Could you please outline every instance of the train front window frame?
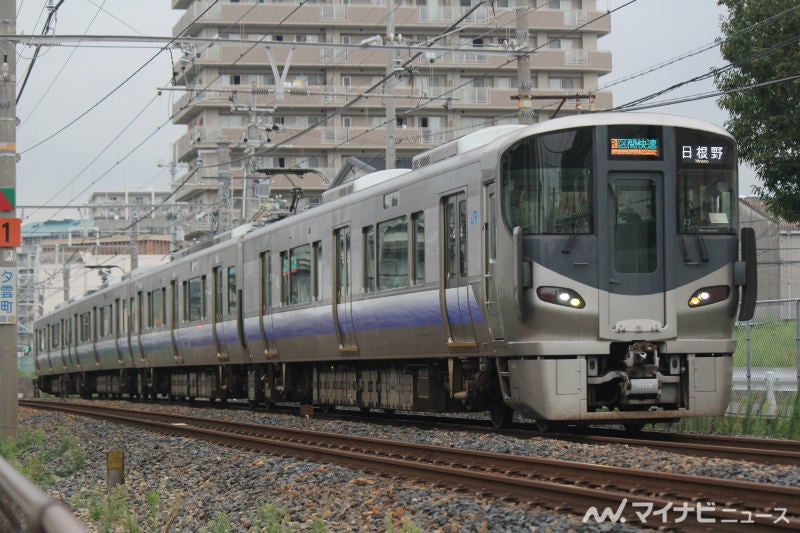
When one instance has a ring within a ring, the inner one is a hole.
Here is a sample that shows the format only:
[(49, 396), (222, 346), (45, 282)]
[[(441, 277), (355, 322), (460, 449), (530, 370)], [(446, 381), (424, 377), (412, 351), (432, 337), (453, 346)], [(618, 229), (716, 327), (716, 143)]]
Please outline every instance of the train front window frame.
[(503, 192), (503, 214), (510, 229), (519, 226), (525, 235), (553, 235), (592, 234), (594, 230), (594, 202), (593, 198), (595, 149), (594, 128), (586, 127), (543, 134), (524, 139), (505, 153), (501, 161), (501, 168)]
[(682, 234), (735, 234), (738, 226), (738, 184), (737, 161), (733, 142), (727, 138), (705, 132), (681, 128), (676, 128), (677, 170), (677, 200), (678, 232)]

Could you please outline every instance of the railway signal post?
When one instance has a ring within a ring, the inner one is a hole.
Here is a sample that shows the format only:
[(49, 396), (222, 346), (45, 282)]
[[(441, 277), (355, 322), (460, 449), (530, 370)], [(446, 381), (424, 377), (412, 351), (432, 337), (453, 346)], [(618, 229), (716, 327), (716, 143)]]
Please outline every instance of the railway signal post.
[[(2, 199), (0, 203), (0, 438), (17, 436), (18, 399), (16, 303), (16, 248), (19, 244), (19, 234), (20, 222), (15, 213), (16, 161), (16, 78), (15, 43), (5, 41), (0, 48), (1, 59), (0, 68), (0, 195)], [(0, 0), (0, 33), (11, 35), (16, 34), (16, 0)]]

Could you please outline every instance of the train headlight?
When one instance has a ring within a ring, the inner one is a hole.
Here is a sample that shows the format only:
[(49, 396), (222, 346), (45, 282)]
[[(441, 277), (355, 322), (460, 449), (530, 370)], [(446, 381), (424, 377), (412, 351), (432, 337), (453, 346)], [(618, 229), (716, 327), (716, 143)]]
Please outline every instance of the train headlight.
[(730, 293), (730, 289), (729, 286), (714, 286), (710, 287), (707, 287), (697, 290), (691, 297), (688, 302), (689, 307), (694, 308), (718, 302), (727, 299)]
[(546, 302), (573, 308), (580, 309), (585, 307), (585, 301), (578, 293), (570, 289), (558, 287), (550, 287), (545, 286), (537, 288), (537, 295), (541, 300)]

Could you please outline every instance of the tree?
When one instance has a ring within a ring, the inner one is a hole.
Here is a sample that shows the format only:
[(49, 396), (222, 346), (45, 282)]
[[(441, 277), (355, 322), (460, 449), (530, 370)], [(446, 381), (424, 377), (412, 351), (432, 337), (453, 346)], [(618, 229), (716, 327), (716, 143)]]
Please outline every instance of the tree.
[(728, 17), (722, 24), (721, 53), (731, 66), (716, 72), (716, 85), (719, 90), (731, 92), (721, 97), (719, 104), (731, 114), (727, 126), (739, 143), (739, 157), (753, 166), (761, 182), (754, 191), (761, 195), (770, 211), (790, 222), (800, 222), (800, 4), (795, 0), (718, 0), (718, 4), (728, 7)]

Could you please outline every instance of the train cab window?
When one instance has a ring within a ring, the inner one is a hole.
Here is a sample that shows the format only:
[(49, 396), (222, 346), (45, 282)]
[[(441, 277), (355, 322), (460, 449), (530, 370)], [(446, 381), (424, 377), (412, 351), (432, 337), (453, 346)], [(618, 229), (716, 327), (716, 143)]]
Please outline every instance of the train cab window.
[(408, 286), (408, 227), (406, 215), (377, 224), (378, 285), (378, 290), (388, 290)]
[(236, 266), (227, 268), (227, 280), (228, 298), (227, 315), (234, 315), (237, 307), (237, 291), (236, 270)]
[(594, 151), (593, 128), (580, 128), (532, 137), (523, 140), (504, 154), (502, 160), (503, 214), (510, 228), (521, 227), (524, 234), (585, 234), (593, 232), (592, 172)]
[(375, 282), (376, 278), (375, 273), (375, 231), (374, 226), (369, 226), (362, 229), (363, 237), (364, 261), (363, 267), (364, 277), (364, 284), (363, 288), (365, 293), (374, 292), (375, 288)]
[(678, 210), (679, 232), (686, 234), (706, 233), (727, 234), (735, 234), (738, 221), (738, 203), (736, 154), (733, 145), (728, 139), (702, 132), (678, 128), (676, 131), (678, 156)]
[(189, 322), (199, 321), (205, 319), (205, 310), (206, 276), (201, 276), (184, 282), (184, 315)]
[(425, 225), (424, 212), (422, 211), (412, 214), (412, 233), (413, 263), (413, 283), (416, 285), (423, 285), (425, 281)]

